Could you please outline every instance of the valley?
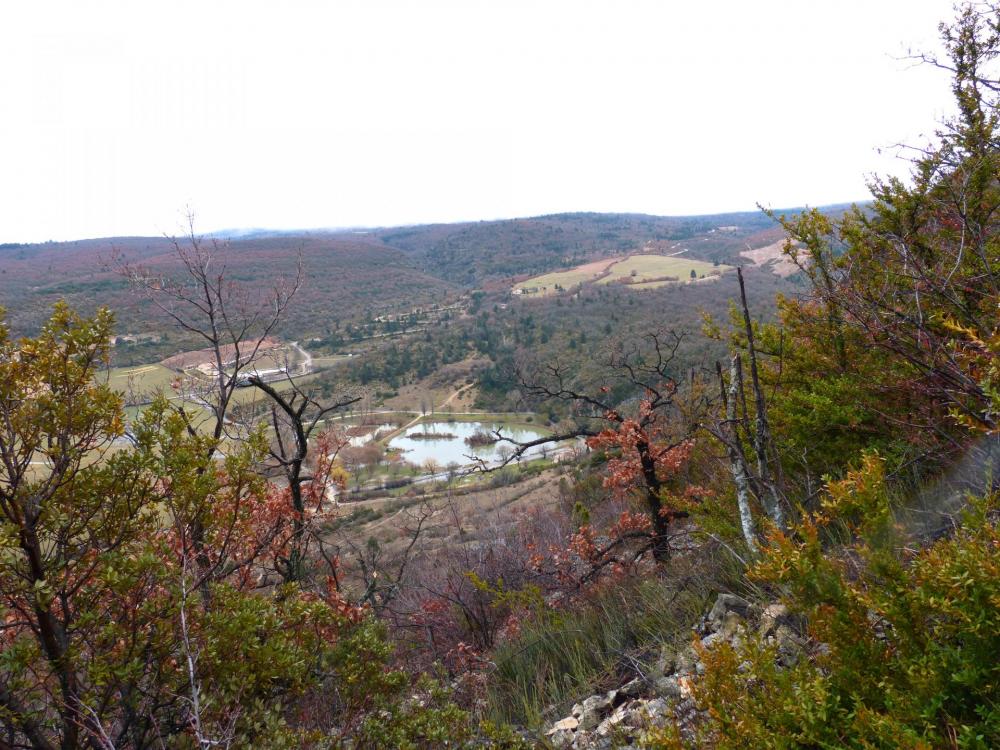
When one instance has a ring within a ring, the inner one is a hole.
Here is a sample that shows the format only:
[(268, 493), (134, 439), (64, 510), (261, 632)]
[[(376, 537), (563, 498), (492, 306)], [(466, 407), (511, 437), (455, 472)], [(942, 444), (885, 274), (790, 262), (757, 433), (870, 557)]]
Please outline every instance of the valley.
[(926, 3), (805, 4), (591, 3), (201, 3), (194, 14), (172, 5), (52, 3), (9, 4), (3, 35), (5, 211), (0, 240), (0, 750), (983, 750), (1000, 747), (1000, 28), (1000, 0), (959, 3), (943, 22)]
[[(414, 227), (405, 234), (378, 231), (364, 240), (327, 235), (244, 237), (232, 241), (212, 240), (210, 250), (222, 260), (240, 258), (234, 280), (249, 287), (266, 288), (267, 269), (277, 265), (280, 280), (299, 258), (303, 271), (301, 292), (271, 335), (225, 344), (219, 351), (226, 377), (240, 371), (230, 398), (235, 422), (225, 431), (239, 433), (267, 415), (269, 398), (249, 382), (253, 375), (285, 395), (305, 388), (322, 401), (349, 392), (361, 399), (324, 423), (345, 442), (341, 459), (349, 475), (344, 499), (398, 496), (408, 486), (470, 487), (506, 463), (513, 446), (489, 437), (496, 429), (515, 441), (535, 440), (564, 428), (571, 416), (559, 403), (537, 403), (517, 395), (517, 359), (573, 363), (577, 385), (594, 385), (604, 378), (595, 360), (617, 334), (652, 323), (666, 312), (677, 327), (691, 327), (704, 309), (723, 313), (732, 266), (741, 256), (740, 245), (772, 243), (773, 229), (762, 230), (759, 214), (695, 219), (584, 216), (550, 217), (466, 228), (460, 226)], [(98, 379), (123, 395), (132, 420), (158, 395), (187, 410), (199, 430), (210, 430), (212, 393), (219, 381), (215, 350), (191, 348), (198, 340), (171, 324), (156, 305), (137, 304), (110, 262), (91, 272), (109, 290), (103, 296), (89, 291), (87, 304), (119, 305), (128, 316), (128, 332), (115, 337), (111, 365)], [(480, 254), (490, 256), (496, 270), (463, 287), (443, 277), (412, 296), (400, 292), (400, 271), (385, 266), (376, 276), (367, 276), (394, 252), (397, 264), (406, 256), (402, 279), (438, 272), (438, 251), (418, 244), (426, 238), (444, 247), (474, 231), (485, 243), (468, 251), (470, 266)], [(538, 231), (563, 252), (551, 254), (550, 267), (603, 252), (612, 236), (620, 237), (616, 255), (536, 276), (506, 287), (520, 259), (513, 251), (504, 267), (492, 247), (510, 231), (519, 239)], [(119, 239), (65, 245), (61, 251), (96, 261), (112, 246), (151, 272), (170, 274), (175, 241)], [(43, 263), (50, 283), (30, 290), (42, 296), (13, 319), (23, 323), (42, 313), (49, 290), (68, 291), (50, 264), (56, 247), (18, 248), (15, 278), (33, 278)], [(351, 281), (350, 306), (326, 308), (319, 289), (331, 278), (339, 291), (357, 263), (365, 266), (365, 273)], [(558, 460), (579, 449), (571, 444), (534, 447), (518, 458), (517, 465)], [(681, 350), (678, 372), (707, 364), (702, 348)], [(759, 279), (780, 285), (783, 278), (766, 272)], [(711, 288), (690, 283), (715, 279), (720, 283)], [(565, 301), (576, 309), (563, 308), (562, 291), (576, 293)], [(465, 442), (476, 434), (485, 436), (476, 446)]]

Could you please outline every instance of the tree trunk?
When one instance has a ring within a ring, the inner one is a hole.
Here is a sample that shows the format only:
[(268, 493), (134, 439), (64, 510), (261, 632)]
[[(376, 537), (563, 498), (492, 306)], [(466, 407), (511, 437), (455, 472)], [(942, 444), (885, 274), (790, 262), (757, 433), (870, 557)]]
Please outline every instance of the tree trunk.
[[(751, 513), (749, 480), (744, 458), (738, 444), (739, 436), (736, 428), (738, 392), (742, 387), (742, 377), (740, 357), (738, 353), (731, 358), (730, 381), (728, 397), (725, 401), (726, 405), (726, 425), (724, 430), (727, 440), (727, 450), (730, 462), (730, 468), (736, 488), (738, 508), (743, 536), (751, 552), (755, 555), (759, 552), (754, 521)], [(720, 388), (723, 387), (720, 368)]]

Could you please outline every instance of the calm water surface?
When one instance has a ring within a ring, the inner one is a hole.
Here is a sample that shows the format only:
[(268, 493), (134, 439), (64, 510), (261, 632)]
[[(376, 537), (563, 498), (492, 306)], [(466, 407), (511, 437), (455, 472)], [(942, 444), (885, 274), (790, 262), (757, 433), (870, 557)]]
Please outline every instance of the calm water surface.
[[(421, 465), (432, 458), (442, 469), (451, 463), (466, 465), (473, 462), (467, 457), (471, 455), (487, 461), (499, 460), (501, 450), (511, 450), (513, 446), (503, 443), (473, 447), (464, 440), (478, 431), (491, 432), (502, 427), (504, 436), (522, 442), (530, 441), (543, 436), (543, 432), (524, 426), (512, 426), (494, 422), (458, 422), (436, 421), (414, 425), (401, 434), (389, 441), (389, 448), (401, 450), (406, 461), (412, 464)], [(527, 451), (526, 456), (538, 456), (543, 447), (537, 446)], [(410, 438), (415, 434), (440, 435), (440, 438)], [(456, 436), (451, 438), (446, 435)]]

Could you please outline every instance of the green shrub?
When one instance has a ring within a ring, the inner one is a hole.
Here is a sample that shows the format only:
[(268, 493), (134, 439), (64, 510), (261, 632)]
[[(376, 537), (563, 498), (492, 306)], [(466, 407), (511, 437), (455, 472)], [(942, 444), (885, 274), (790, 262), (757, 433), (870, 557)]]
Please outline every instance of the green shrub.
[[(1000, 498), (995, 495), (973, 502), (955, 534), (920, 549), (902, 535), (890, 512), (879, 458), (868, 456), (862, 468), (832, 486), (821, 510), (805, 518), (789, 535), (778, 535), (753, 573), (760, 581), (781, 586), (791, 612), (806, 617), (814, 653), (788, 668), (780, 668), (776, 646), (752, 637), (737, 649), (726, 644), (703, 655), (707, 670), (694, 691), (708, 718), (701, 730), (700, 742), (716, 748), (1000, 748), (1000, 531), (997, 527)], [(824, 543), (834, 529), (852, 534), (854, 541), (842, 547)], [(677, 737), (666, 734), (655, 737), (649, 747), (679, 747)]]

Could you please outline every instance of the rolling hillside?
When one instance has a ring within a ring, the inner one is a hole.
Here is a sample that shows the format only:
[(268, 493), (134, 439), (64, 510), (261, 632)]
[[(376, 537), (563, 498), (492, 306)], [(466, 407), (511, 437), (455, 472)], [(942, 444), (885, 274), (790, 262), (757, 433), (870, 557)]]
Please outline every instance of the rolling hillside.
[[(293, 274), (297, 256), (301, 252), (306, 280), (279, 333), (294, 338), (324, 334), (331, 321), (344, 322), (406, 309), (457, 294), (455, 285), (421, 272), (403, 252), (378, 243), (320, 235), (242, 239), (229, 242), (224, 253), (230, 278), (252, 284), (265, 284), (281, 274)], [(168, 240), (161, 238), (115, 238), (74, 242), (0, 246), (0, 298), (15, 333), (35, 332), (53, 304), (61, 298), (82, 312), (90, 312), (98, 305), (108, 305), (117, 311), (122, 333), (158, 329), (163, 323), (147, 305), (139, 305), (122, 280), (109, 266), (116, 254), (164, 275), (180, 274), (181, 269)]]
[[(779, 236), (773, 221), (760, 211), (688, 217), (664, 217), (636, 214), (573, 213), (511, 220), (395, 228), (375, 230), (372, 234), (386, 244), (407, 252), (417, 266), (428, 273), (458, 284), (477, 285), (511, 276), (526, 278), (555, 270), (566, 269), (613, 254), (651, 250), (660, 253), (688, 248), (688, 257), (698, 260), (734, 264), (748, 243), (754, 247), (774, 242)], [(843, 207), (834, 206), (827, 209), (833, 214)]]

